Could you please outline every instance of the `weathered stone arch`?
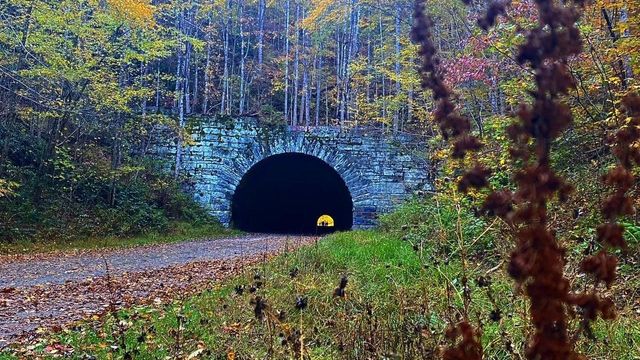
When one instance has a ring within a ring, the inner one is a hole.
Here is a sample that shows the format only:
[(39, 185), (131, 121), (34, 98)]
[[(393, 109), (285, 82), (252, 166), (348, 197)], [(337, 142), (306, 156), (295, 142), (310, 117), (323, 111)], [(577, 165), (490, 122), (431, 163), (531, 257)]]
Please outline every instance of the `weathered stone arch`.
[(273, 137), (252, 143), (249, 149), (241, 156), (225, 160), (223, 171), (229, 174), (221, 183), (222, 187), (225, 191), (224, 202), (222, 206), (228, 210), (218, 211), (217, 217), (227, 226), (231, 218), (232, 197), (245, 174), (252, 168), (262, 161), (276, 155), (291, 153), (297, 153), (312, 156), (324, 162), (337, 172), (345, 183), (353, 201), (353, 213), (354, 225), (362, 225), (362, 221), (367, 215), (367, 188), (370, 182), (359, 174), (356, 168), (352, 166), (353, 160), (349, 156), (327, 146), (317, 139), (310, 138), (300, 131), (296, 133), (285, 133), (281, 136)]
[[(231, 209), (233, 196), (244, 175), (255, 165), (273, 155), (289, 153), (300, 153), (320, 159), (333, 168), (342, 178), (351, 194), (353, 205), (353, 228), (367, 228), (375, 225), (377, 216), (391, 210), (418, 190), (432, 190), (431, 169), (426, 160), (407, 149), (406, 144), (413, 142), (414, 148), (427, 148), (425, 143), (405, 135), (392, 136), (358, 129), (345, 131), (334, 127), (321, 127), (306, 129), (283, 127), (262, 126), (254, 119), (235, 119), (228, 121), (212, 118), (199, 118), (191, 129), (192, 139), (184, 150), (181, 172), (189, 177), (194, 199), (203, 205), (224, 224), (229, 225), (231, 218)], [(170, 159), (175, 156), (175, 144), (162, 143), (154, 147), (158, 155)]]

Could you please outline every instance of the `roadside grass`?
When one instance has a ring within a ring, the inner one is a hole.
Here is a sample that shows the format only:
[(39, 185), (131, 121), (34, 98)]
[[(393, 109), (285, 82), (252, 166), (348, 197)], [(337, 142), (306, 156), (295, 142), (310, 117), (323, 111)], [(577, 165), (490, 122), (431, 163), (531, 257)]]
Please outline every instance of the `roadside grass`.
[(42, 241), (21, 241), (9, 243), (0, 242), (0, 255), (9, 255), (43, 253), (59, 251), (96, 249), (109, 249), (126, 248), (147, 245), (173, 243), (184, 241), (228, 236), (241, 235), (239, 231), (227, 229), (217, 223), (209, 224), (195, 225), (185, 222), (176, 222), (171, 224), (169, 229), (166, 233), (153, 232), (125, 238), (119, 237), (89, 238), (64, 241), (65, 240)]
[[(62, 357), (80, 359), (158, 359), (169, 358), (192, 359), (427, 359), (436, 358), (447, 341), (444, 335), (447, 324), (463, 315), (462, 268), (460, 261), (440, 261), (433, 255), (420, 257), (411, 244), (390, 234), (373, 231), (355, 231), (332, 235), (312, 246), (279, 256), (256, 267), (247, 268), (242, 274), (196, 296), (177, 300), (163, 307), (146, 306), (123, 310), (51, 335), (39, 343), (4, 354), (8, 358), (34, 357), (43, 358)], [(479, 262), (470, 261), (467, 266), (471, 299), (467, 312), (471, 321), (482, 329), (482, 341), (487, 359), (524, 358), (525, 339), (530, 329), (524, 325), (528, 306), (501, 269), (486, 275), (486, 268)], [(613, 359), (628, 360), (640, 358), (640, 317), (629, 309), (622, 309), (617, 321), (593, 324), (594, 340), (581, 335), (577, 346), (589, 359)], [(343, 275), (348, 279), (344, 297), (334, 295)], [(491, 281), (483, 283), (481, 275)]]

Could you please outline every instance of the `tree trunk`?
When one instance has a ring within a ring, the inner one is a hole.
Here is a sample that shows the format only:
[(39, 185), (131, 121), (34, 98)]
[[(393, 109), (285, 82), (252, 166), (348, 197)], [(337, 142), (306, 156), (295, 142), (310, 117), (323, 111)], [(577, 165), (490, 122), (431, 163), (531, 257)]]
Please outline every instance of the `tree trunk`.
[(266, 9), (266, 0), (259, 0), (258, 9), (258, 22), (259, 26), (258, 41), (258, 57), (259, 71), (261, 72), (263, 61), (263, 54), (264, 32), (265, 11)]
[(239, 114), (243, 114), (245, 111), (245, 42), (243, 22), (242, 19), (244, 7), (244, 1), (242, 0), (239, 3), (239, 8), (238, 12), (239, 20), (239, 29), (241, 46), (240, 49), (240, 83), (239, 106)]
[[(400, 75), (401, 68), (400, 63), (400, 55), (401, 51), (400, 42), (400, 31), (401, 33), (400, 24), (400, 9), (399, 4), (396, 4), (395, 19), (395, 67), (394, 69), (396, 78), (395, 82), (396, 92), (396, 97), (400, 95), (401, 92)], [(398, 132), (400, 119), (399, 116), (399, 109), (396, 108), (394, 112), (393, 127), (393, 131), (394, 133)]]
[(210, 77), (211, 67), (211, 36), (210, 32), (211, 22), (211, 13), (209, 13), (206, 40), (206, 60), (204, 74), (204, 91), (202, 112), (206, 115), (209, 111), (209, 102), (211, 81)]
[[(618, 63), (617, 65), (619, 69), (617, 71), (622, 84), (626, 88), (628, 83), (627, 79), (633, 78), (633, 73), (629, 63), (629, 58), (628, 57), (621, 58), (618, 59)], [(607, 28), (611, 39), (614, 44), (615, 45), (619, 39), (619, 35), (615, 31), (613, 22), (609, 14), (605, 8), (602, 8), (601, 11), (607, 25)], [(623, 10), (621, 11), (620, 20), (622, 22), (626, 22), (627, 16), (627, 12)]]
[(191, 109), (190, 83), (190, 68), (192, 53), (192, 46), (190, 42), (186, 42), (186, 54), (184, 63), (183, 74), (182, 72), (184, 90), (183, 88), (184, 101), (184, 105), (186, 114), (190, 114), (192, 112)]
[[(383, 101), (382, 108), (382, 118), (386, 120), (387, 116), (387, 108), (386, 89), (385, 76), (383, 72), (381, 75), (382, 97)], [(383, 64), (385, 59), (384, 54), (384, 47), (383, 26), (382, 15), (380, 15), (379, 20), (379, 34), (381, 61)], [(385, 123), (383, 121), (382, 125), (383, 129), (385, 127)]]
[(159, 63), (157, 67), (156, 78), (156, 82), (155, 101), (155, 106), (156, 112), (157, 114), (160, 110), (160, 66)]
[(336, 82), (335, 86), (336, 92), (335, 102), (336, 100), (335, 109), (335, 114), (336, 118), (340, 118), (340, 107), (341, 91), (342, 87), (341, 82), (342, 61), (343, 53), (342, 54), (343, 47), (341, 43), (342, 39), (341, 32), (338, 31), (336, 34), (336, 45), (335, 54), (336, 52), (335, 60), (336, 58), (335, 71)]
[(304, 82), (303, 86), (304, 90), (303, 93), (305, 97), (305, 104), (304, 108), (305, 114), (304, 113), (305, 121), (305, 126), (309, 127), (310, 123), (310, 101), (311, 87), (309, 83), (310, 74), (309, 73), (309, 67), (308, 60), (305, 60), (304, 74), (303, 77), (304, 78), (303, 82)]
[[(300, 125), (305, 124), (305, 126), (309, 126), (309, 110), (308, 112), (309, 103), (308, 99), (309, 85), (308, 77), (309, 77), (308, 71), (309, 69), (307, 49), (307, 33), (304, 29), (301, 30), (302, 64), (303, 69), (302, 92), (300, 98), (300, 118), (299, 123)], [(303, 8), (301, 18), (305, 18), (305, 12)]]
[[(228, 102), (229, 92), (229, 42), (230, 20), (229, 18), (224, 19), (223, 42), (224, 42), (223, 49), (223, 54), (224, 60), (223, 71), (222, 92), (220, 110), (220, 114), (229, 114), (229, 106)], [(226, 2), (226, 7), (229, 11), (229, 2)]]
[(367, 34), (367, 67), (366, 74), (367, 72), (366, 85), (366, 99), (367, 103), (371, 103), (371, 90), (372, 58), (371, 35), (369, 31)]
[[(148, 66), (145, 61), (145, 63), (141, 63), (140, 78), (140, 87), (142, 90), (145, 86), (145, 78), (148, 74)], [(147, 104), (148, 100), (147, 96), (142, 97), (141, 110), (143, 119), (146, 118), (147, 112)]]
[(349, 44), (350, 40), (348, 36), (348, 24), (346, 21), (344, 24), (343, 32), (345, 40), (340, 42), (341, 53), (339, 69), (340, 87), (340, 94), (338, 98), (339, 104), (339, 126), (343, 128), (346, 118), (346, 90), (348, 86), (346, 77), (347, 73), (347, 69), (349, 61), (348, 56), (348, 49), (347, 44)]
[(296, 7), (295, 30), (295, 44), (294, 67), (294, 81), (293, 102), (293, 106), (292, 125), (295, 126), (297, 121), (298, 111), (299, 80), (299, 46), (300, 36), (299, 32), (300, 6), (299, 2), (296, 2)]
[(351, 71), (350, 67), (351, 63), (357, 56), (359, 45), (359, 14), (360, 12), (357, 0), (352, 0), (350, 21), (349, 26), (349, 36), (348, 51), (345, 66), (345, 87), (344, 91), (345, 97), (345, 117), (347, 120), (351, 120), (350, 109), (352, 108), (353, 88), (351, 85)]
[(316, 60), (314, 60), (315, 66), (316, 87), (315, 121), (315, 126), (319, 126), (320, 108), (321, 95), (322, 61), (322, 56), (316, 53)]
[(182, 163), (183, 141), (182, 136), (182, 132), (185, 122), (185, 80), (184, 76), (187, 65), (187, 60), (182, 57), (186, 57), (183, 53), (186, 49), (183, 50), (183, 44), (182, 40), (185, 20), (184, 17), (184, 11), (181, 11), (178, 23), (178, 34), (179, 38), (178, 43), (178, 62), (176, 84), (177, 111), (178, 113), (178, 123), (176, 143), (176, 150), (174, 174), (174, 178), (178, 180)]
[(290, 36), (289, 32), (290, 24), (290, 0), (287, 0), (286, 2), (285, 41), (285, 92), (284, 109), (285, 121), (289, 124), (289, 67), (290, 45)]
[[(183, 53), (182, 34), (178, 33), (177, 57), (176, 76), (175, 89), (175, 93), (173, 105), (173, 112), (175, 113), (177, 112), (178, 98), (179, 90), (180, 92), (182, 73), (181, 75), (183, 64)], [(181, 24), (180, 18), (181, 20), (182, 14), (176, 19), (176, 29), (180, 30)]]
[(180, 93), (180, 97), (178, 102), (179, 112), (179, 119), (177, 140), (175, 165), (174, 178), (177, 179), (179, 178), (182, 164), (183, 146), (183, 135), (182, 131), (184, 128), (185, 123), (184, 102), (184, 95)]

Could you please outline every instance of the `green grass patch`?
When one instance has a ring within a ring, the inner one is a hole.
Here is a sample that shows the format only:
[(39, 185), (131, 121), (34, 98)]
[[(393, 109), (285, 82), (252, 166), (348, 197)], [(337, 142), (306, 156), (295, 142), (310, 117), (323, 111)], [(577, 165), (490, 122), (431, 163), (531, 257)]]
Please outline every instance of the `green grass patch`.
[(43, 241), (28, 241), (24, 240), (13, 242), (0, 242), (0, 255), (23, 254), (41, 253), (72, 250), (95, 249), (106, 249), (123, 248), (147, 245), (169, 243), (174, 243), (183, 241), (239, 235), (239, 231), (227, 229), (220, 224), (214, 223), (194, 225), (186, 222), (174, 222), (169, 227), (168, 231), (162, 233), (156, 232), (152, 232), (129, 237), (114, 237), (92, 238), (65, 240)]
[[(158, 359), (164, 358), (241, 359), (287, 358), (324, 359), (401, 359), (436, 358), (447, 342), (443, 335), (446, 325), (462, 315), (462, 267), (458, 261), (439, 261), (433, 258), (421, 258), (409, 241), (404, 241), (391, 234), (372, 231), (357, 231), (332, 235), (315, 245), (282, 255), (270, 261), (245, 270), (242, 274), (196, 296), (182, 299), (163, 307), (139, 307), (118, 312), (100, 321), (88, 322), (56, 334), (27, 349), (16, 349), (13, 355), (6, 353), (7, 357), (30, 355), (45, 358), (55, 356), (78, 359), (107, 358)], [(490, 276), (491, 286), (479, 286), (475, 280), (486, 271), (471, 262), (467, 272), (472, 299), (468, 311), (471, 322), (482, 328), (486, 359), (509, 359), (523, 355), (529, 329), (526, 325), (527, 303), (514, 292), (513, 283), (500, 270)], [(640, 327), (636, 318), (621, 316), (617, 321), (594, 324), (595, 341), (580, 337), (579, 349), (591, 359), (636, 359), (640, 357)], [(334, 295), (343, 275), (348, 279), (344, 297)]]

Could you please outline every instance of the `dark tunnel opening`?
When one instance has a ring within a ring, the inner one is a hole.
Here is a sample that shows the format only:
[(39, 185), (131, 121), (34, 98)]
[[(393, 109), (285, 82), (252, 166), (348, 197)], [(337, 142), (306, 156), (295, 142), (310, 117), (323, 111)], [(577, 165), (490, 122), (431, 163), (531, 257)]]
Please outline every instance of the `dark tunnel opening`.
[(234, 194), (232, 201), (232, 224), (234, 228), (245, 231), (254, 232), (297, 234), (314, 234), (327, 229), (318, 228), (318, 219), (324, 215), (329, 215), (336, 225), (328, 230), (339, 231), (351, 229), (353, 222), (353, 205), (350, 193), (343, 179), (330, 165), (315, 157), (298, 153), (286, 153), (269, 157), (254, 165), (243, 177)]

